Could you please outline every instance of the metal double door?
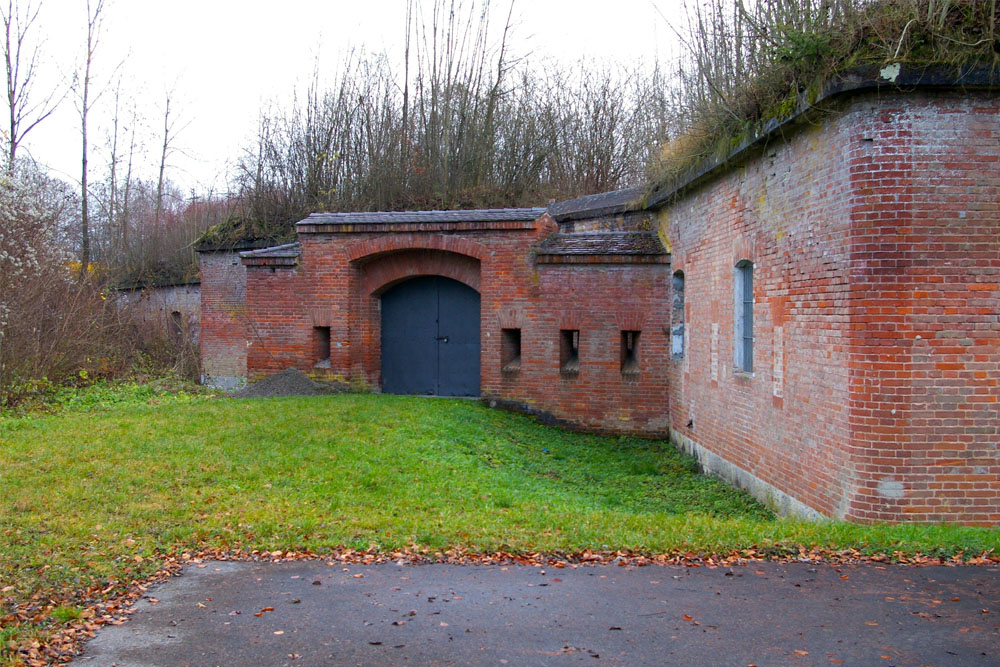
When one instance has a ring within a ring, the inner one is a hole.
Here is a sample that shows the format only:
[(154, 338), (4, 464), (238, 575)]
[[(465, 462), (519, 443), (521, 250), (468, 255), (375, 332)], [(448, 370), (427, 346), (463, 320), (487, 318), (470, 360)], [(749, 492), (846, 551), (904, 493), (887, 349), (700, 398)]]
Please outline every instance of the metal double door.
[(457, 281), (439, 276), (425, 276), (408, 280), (386, 291), (381, 298), (381, 361), (382, 389), (383, 393), (451, 396), (478, 396), (480, 392), (480, 294), (473, 289)]

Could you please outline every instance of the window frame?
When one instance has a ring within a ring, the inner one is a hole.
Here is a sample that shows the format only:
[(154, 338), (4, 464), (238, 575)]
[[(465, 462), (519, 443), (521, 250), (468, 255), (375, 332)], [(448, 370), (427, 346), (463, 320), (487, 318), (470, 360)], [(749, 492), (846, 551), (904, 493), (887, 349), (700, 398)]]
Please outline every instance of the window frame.
[(640, 361), (639, 350), (641, 330), (620, 330), (620, 371), (622, 376), (627, 377), (637, 377), (640, 372)]
[(331, 332), (331, 327), (327, 326), (313, 326), (314, 365), (318, 367), (322, 366), (329, 367), (331, 360), (332, 343)]

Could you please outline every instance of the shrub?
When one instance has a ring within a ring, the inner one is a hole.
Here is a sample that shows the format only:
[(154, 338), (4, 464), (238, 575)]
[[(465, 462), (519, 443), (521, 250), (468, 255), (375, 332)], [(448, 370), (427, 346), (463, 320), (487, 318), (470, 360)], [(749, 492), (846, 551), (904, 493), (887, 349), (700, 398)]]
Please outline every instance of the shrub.
[(0, 405), (11, 405), (25, 394), (41, 391), (52, 382), (83, 381), (113, 373), (122, 367), (130, 352), (120, 313), (102, 289), (95, 272), (75, 270), (60, 234), (72, 197), (64, 185), (49, 178), (30, 163), (22, 162), (0, 178)]

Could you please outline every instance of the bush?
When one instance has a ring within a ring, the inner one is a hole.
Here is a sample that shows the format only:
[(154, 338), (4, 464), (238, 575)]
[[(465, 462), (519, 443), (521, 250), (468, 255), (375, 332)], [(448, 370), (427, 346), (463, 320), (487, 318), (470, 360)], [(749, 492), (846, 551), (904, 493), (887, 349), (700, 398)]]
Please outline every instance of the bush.
[(73, 200), (64, 184), (49, 178), (30, 163), (19, 163), (0, 179), (0, 406), (12, 405), (25, 395), (42, 391), (51, 384), (70, 381), (83, 382), (118, 372), (127, 361), (131, 351), (124, 335), (125, 324), (113, 302), (108, 299), (95, 273), (74, 267), (60, 233)]

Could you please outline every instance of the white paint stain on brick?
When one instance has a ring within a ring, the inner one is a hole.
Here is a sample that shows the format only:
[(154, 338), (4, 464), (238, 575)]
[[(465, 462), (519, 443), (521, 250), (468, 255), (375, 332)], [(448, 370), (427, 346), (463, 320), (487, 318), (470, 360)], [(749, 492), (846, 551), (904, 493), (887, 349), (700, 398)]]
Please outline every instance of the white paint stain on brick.
[(880, 496), (887, 499), (899, 499), (905, 497), (905, 491), (904, 484), (893, 477), (885, 477), (878, 480), (877, 489)]

